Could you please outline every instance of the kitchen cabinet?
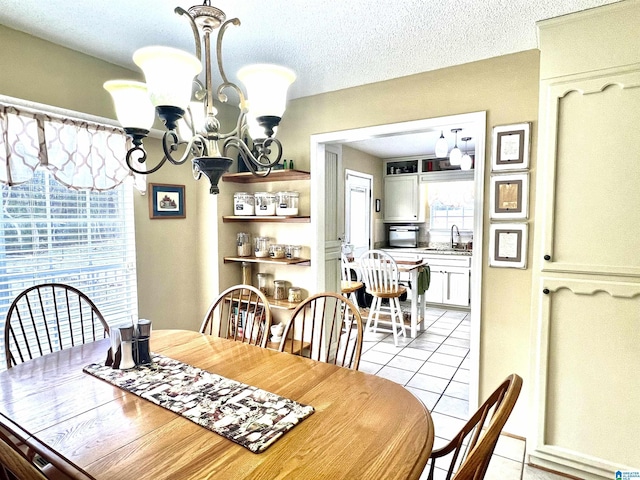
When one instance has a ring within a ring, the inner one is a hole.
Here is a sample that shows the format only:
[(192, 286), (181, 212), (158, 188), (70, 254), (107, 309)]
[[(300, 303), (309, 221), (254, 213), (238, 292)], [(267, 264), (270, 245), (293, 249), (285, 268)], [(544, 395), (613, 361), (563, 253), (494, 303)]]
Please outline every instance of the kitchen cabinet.
[(532, 261), (532, 318), (535, 336), (531, 344), (533, 417), (526, 447), (532, 463), (580, 478), (614, 478), (616, 470), (636, 470), (640, 463), (640, 418), (637, 407), (640, 402), (640, 356), (638, 352), (640, 297), (640, 224), (636, 219), (636, 207), (640, 199), (640, 164), (637, 160), (637, 133), (640, 120), (640, 53), (637, 27), (640, 17), (640, 2), (621, 2), (540, 23), (540, 92), (538, 158), (536, 168), (535, 226)]
[(406, 175), (394, 175), (386, 176), (384, 182), (384, 222), (415, 222), (420, 221), (420, 207), (418, 174), (408, 174)]
[(429, 289), (425, 292), (425, 299), (427, 303), (439, 304), (453, 306), (466, 307), (470, 307), (470, 256), (439, 255), (427, 255), (422, 257), (429, 263), (431, 274), (431, 280)]
[[(439, 253), (419, 248), (408, 248), (406, 249), (383, 249), (393, 257), (397, 259), (408, 256), (414, 259), (418, 257), (424, 260), (429, 266), (431, 274), (430, 286), (425, 293), (425, 302), (432, 304), (470, 308), (471, 254), (460, 254), (456, 252)], [(401, 274), (400, 281), (409, 281), (409, 276)]]

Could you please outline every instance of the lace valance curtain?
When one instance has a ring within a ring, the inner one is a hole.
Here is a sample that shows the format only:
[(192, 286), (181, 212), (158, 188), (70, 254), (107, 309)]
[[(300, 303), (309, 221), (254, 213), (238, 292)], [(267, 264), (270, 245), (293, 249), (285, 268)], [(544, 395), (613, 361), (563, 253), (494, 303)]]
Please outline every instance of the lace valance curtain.
[(430, 182), (428, 185), (428, 205), (439, 205), (444, 207), (457, 208), (468, 206), (473, 207), (475, 199), (475, 193), (474, 182), (471, 180), (464, 181)]
[[(40, 113), (7, 105), (0, 104), (0, 182), (11, 186), (27, 182), (31, 179), (36, 168), (40, 167), (48, 169), (57, 181), (71, 189), (82, 190), (103, 191), (113, 189), (133, 176), (125, 162), (130, 140), (122, 131), (114, 127), (81, 120), (59, 117), (45, 113)], [(136, 182), (136, 186), (140, 191), (145, 182)]]

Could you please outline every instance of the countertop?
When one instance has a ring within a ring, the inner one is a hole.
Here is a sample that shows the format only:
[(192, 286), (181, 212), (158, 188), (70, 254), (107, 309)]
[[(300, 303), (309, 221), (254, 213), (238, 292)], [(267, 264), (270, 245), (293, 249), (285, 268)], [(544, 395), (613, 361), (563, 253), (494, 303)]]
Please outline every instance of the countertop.
[(449, 255), (472, 256), (472, 250), (466, 250), (446, 248), (436, 247), (418, 247), (414, 248), (382, 248), (382, 250), (386, 252), (391, 254), (395, 253), (402, 254), (426, 254)]

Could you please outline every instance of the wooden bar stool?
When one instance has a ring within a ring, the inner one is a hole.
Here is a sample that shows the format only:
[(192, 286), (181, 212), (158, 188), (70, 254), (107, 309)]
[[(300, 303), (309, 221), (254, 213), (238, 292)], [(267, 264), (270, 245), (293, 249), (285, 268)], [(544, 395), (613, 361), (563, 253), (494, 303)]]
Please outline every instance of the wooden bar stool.
[[(341, 273), (341, 294), (349, 298), (360, 312), (360, 308), (357, 299), (356, 292), (365, 286), (361, 279), (361, 275), (357, 267), (353, 265), (353, 263), (348, 261), (347, 257), (342, 253), (341, 262), (342, 266)], [(353, 270), (356, 274), (356, 279), (353, 281), (351, 273)]]
[[(406, 292), (406, 287), (399, 284), (399, 274), (396, 262), (389, 254), (380, 250), (369, 250), (359, 258), (358, 263), (367, 292), (374, 297), (369, 313), (365, 330), (377, 332), (378, 330), (393, 333), (394, 345), (398, 347), (398, 332), (407, 337), (399, 298)], [(382, 329), (378, 328), (379, 318), (381, 312), (390, 314), (390, 329)], [(382, 299), (387, 299), (389, 303), (388, 307), (383, 305)]]

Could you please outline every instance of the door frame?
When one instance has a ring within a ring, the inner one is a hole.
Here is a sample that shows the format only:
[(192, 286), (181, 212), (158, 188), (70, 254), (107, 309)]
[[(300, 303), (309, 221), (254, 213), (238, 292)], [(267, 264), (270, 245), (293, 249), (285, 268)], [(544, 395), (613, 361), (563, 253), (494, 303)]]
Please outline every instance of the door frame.
[(440, 126), (454, 124), (464, 127), (474, 128), (478, 133), (476, 137), (474, 171), (475, 196), (474, 245), (471, 263), (471, 329), (469, 395), (469, 411), (475, 411), (479, 403), (479, 395), (481, 311), (483, 259), (484, 188), (486, 141), (486, 111), (469, 113), (382, 125), (310, 135), (311, 209), (311, 225), (315, 234), (311, 241), (311, 257), (312, 275), (315, 280), (315, 292), (325, 291), (324, 250), (325, 238), (323, 226), (325, 221), (324, 208), (324, 167), (325, 149), (327, 145), (338, 145), (370, 138), (438, 130)]

